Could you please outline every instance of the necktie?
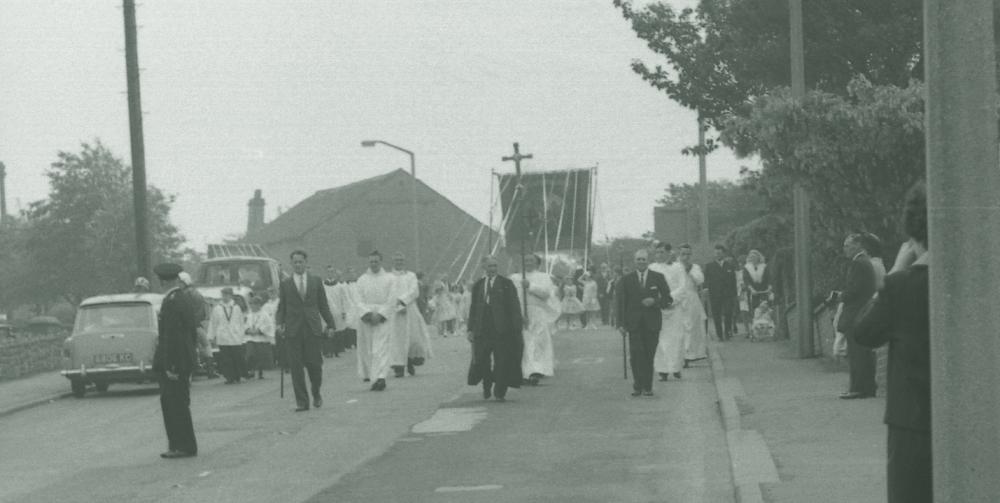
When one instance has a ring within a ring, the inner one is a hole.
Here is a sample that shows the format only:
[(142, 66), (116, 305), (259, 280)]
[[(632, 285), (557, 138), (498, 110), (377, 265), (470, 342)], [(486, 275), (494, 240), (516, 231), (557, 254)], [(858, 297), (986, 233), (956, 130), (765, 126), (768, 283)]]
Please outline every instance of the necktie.
[(301, 297), (305, 298), (305, 279), (304, 275), (300, 275), (298, 276), (299, 282), (298, 289)]
[(646, 273), (644, 272), (640, 272), (640, 284), (644, 289), (645, 285), (645, 279)]
[(487, 278), (485, 289), (485, 300), (486, 304), (490, 304), (490, 292), (492, 284), (492, 278)]

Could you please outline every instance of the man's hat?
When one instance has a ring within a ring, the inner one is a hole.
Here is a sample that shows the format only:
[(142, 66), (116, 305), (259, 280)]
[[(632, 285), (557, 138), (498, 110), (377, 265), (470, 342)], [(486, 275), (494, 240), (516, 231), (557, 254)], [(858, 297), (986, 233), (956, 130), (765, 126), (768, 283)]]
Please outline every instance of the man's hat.
[(153, 271), (159, 279), (165, 281), (177, 279), (179, 274), (183, 269), (180, 265), (173, 263), (162, 263), (155, 266)]

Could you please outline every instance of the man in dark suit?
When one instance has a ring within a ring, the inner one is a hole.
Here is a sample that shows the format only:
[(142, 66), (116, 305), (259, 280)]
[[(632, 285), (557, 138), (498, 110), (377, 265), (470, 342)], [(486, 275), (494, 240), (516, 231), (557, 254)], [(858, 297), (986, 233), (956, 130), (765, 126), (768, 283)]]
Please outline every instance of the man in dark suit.
[(322, 341), (324, 336), (322, 322), (326, 323), (328, 332), (335, 329), (335, 322), (328, 303), (321, 278), (306, 273), (308, 256), (305, 251), (295, 250), (290, 256), (294, 273), (279, 284), (279, 301), (275, 319), (277, 329), (284, 339), (287, 360), (289, 365), (297, 407), (295, 411), (305, 411), (309, 409), (309, 394), (307, 393), (303, 368), (308, 372), (313, 400), (313, 406), (317, 408), (322, 407), (322, 398), (320, 392), (322, 381)]
[[(862, 246), (860, 233), (853, 233), (846, 238), (843, 245), (844, 254), (852, 260), (846, 274), (844, 287), (838, 297), (843, 305), (836, 329), (846, 335), (852, 331), (857, 317), (862, 308), (870, 301), (876, 290), (876, 279), (874, 269), (869, 258)], [(839, 396), (843, 399), (853, 399), (874, 397), (876, 392), (875, 374), (876, 370), (876, 359), (873, 351), (856, 343), (851, 337), (847, 337), (850, 381), (849, 390)]]
[(663, 275), (648, 269), (648, 251), (640, 250), (635, 253), (635, 272), (625, 275), (619, 280), (618, 301), (620, 315), (617, 321), (619, 330), (629, 337), (631, 366), (634, 380), (632, 396), (646, 395), (652, 397), (653, 363), (662, 323), (661, 310), (669, 308), (672, 303), (669, 287)]
[(710, 303), (716, 336), (720, 341), (731, 339), (734, 331), (734, 317), (737, 300), (736, 279), (736, 264), (728, 257), (726, 247), (718, 243), (715, 247), (715, 260), (706, 264), (704, 268), (705, 284), (709, 291)]
[(178, 264), (164, 263), (156, 266), (154, 270), (162, 285), (167, 291), (161, 303), (158, 322), (158, 340), (153, 360), (153, 370), (158, 376), (162, 414), (168, 441), (168, 450), (160, 455), (166, 459), (192, 457), (197, 455), (197, 445), (190, 410), (190, 380), (192, 372), (197, 364), (197, 329), (200, 322), (190, 297), (184, 291), (178, 277), (182, 269)]
[(504, 401), (508, 387), (519, 388), (523, 378), (521, 365), (523, 348), (523, 319), (515, 285), (511, 280), (498, 274), (498, 265), (496, 257), (490, 256), (484, 259), (486, 275), (473, 285), (468, 322), (468, 339), (472, 345), (473, 359), (468, 376), (468, 385), (473, 386), (482, 381), (484, 400), (494, 395), (498, 401)]
[(609, 288), (611, 281), (610, 269), (606, 263), (602, 263), (597, 274), (594, 275), (597, 283), (598, 291), (598, 301), (600, 306), (601, 320), (603, 325), (609, 325), (609, 307), (612, 294)]

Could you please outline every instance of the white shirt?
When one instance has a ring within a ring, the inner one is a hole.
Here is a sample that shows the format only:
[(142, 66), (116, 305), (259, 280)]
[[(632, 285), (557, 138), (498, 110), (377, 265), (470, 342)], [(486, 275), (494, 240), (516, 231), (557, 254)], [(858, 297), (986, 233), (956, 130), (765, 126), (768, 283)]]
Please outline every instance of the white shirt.
[(210, 317), (207, 335), (209, 340), (214, 342), (220, 346), (229, 346), (242, 345), (245, 341), (245, 322), (243, 313), (240, 307), (233, 302), (227, 303), (223, 302), (214, 306)]

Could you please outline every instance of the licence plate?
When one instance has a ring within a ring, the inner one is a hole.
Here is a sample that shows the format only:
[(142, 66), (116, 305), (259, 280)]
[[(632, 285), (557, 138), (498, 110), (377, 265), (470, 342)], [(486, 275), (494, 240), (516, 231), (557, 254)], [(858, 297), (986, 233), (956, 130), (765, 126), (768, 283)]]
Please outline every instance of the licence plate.
[(97, 364), (126, 363), (133, 361), (133, 354), (129, 352), (123, 352), (125, 353), (103, 354), (94, 355), (94, 363)]

